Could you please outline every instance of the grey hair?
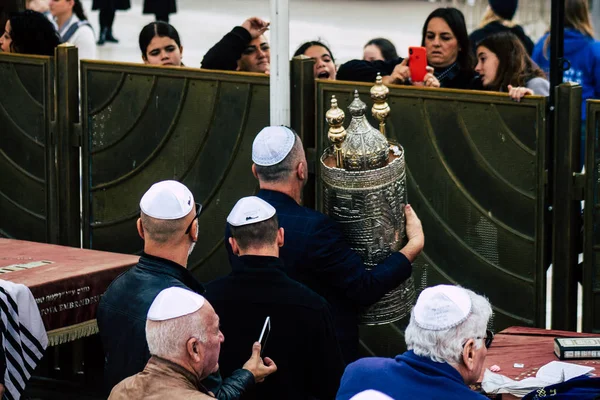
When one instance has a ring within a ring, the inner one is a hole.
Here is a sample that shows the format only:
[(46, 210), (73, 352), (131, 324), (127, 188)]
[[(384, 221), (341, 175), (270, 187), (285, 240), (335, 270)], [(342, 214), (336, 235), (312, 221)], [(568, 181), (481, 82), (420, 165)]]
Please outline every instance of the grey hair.
[(463, 347), (466, 341), (472, 339), (481, 338), (475, 341), (477, 350), (483, 345), (483, 339), (485, 335), (488, 322), (492, 314), (492, 310), (490, 302), (484, 297), (475, 293), (469, 289), (465, 289), (468, 293), (472, 302), (472, 306), (471, 313), (464, 322), (457, 326), (446, 330), (436, 331), (424, 329), (417, 325), (414, 315), (414, 307), (412, 311), (409, 324), (405, 332), (405, 339), (408, 350), (412, 350), (417, 356), (427, 357), (436, 362), (445, 362), (455, 365), (460, 364), (462, 356)]
[(262, 166), (255, 164), (256, 173), (261, 181), (273, 183), (283, 181), (287, 179), (296, 167), (299, 158), (302, 153), (303, 147), (300, 137), (294, 132), (295, 136), (295, 141), (293, 147), (285, 158), (280, 162), (271, 166)]
[(160, 357), (169, 359), (183, 357), (186, 351), (186, 343), (192, 337), (196, 337), (201, 343), (206, 343), (207, 338), (206, 329), (206, 323), (201, 316), (199, 311), (181, 317), (160, 321), (155, 321), (147, 320), (145, 330), (147, 343), (151, 354)]

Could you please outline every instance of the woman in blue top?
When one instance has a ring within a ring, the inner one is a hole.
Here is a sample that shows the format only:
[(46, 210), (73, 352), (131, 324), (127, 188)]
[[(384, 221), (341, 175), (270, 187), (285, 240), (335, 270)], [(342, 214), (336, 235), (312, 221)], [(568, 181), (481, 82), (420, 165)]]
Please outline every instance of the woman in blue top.
[[(587, 0), (565, 0), (565, 12), (564, 19), (565, 23), (564, 38), (564, 56), (570, 63), (570, 69), (564, 72), (563, 82), (575, 82), (582, 86), (582, 155), (581, 159), (583, 164), (584, 135), (586, 115), (586, 109), (585, 105), (586, 99), (600, 98), (600, 42), (593, 39), (593, 32)], [(532, 57), (535, 62), (549, 75), (550, 36), (547, 32), (535, 46)]]

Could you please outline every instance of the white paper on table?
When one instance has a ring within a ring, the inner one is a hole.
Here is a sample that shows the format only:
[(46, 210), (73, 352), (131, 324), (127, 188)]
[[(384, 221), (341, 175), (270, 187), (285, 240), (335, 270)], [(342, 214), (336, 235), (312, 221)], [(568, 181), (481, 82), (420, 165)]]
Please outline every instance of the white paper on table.
[(594, 370), (596, 368), (573, 364), (557, 361), (553, 361), (539, 368), (536, 377), (545, 381), (558, 383), (569, 380), (586, 374)]
[(593, 367), (589, 367), (557, 361), (552, 361), (539, 369), (535, 377), (530, 377), (519, 381), (513, 380), (503, 375), (491, 372), (487, 369), (485, 370), (482, 385), (483, 390), (489, 394), (509, 393), (519, 397), (523, 397), (528, 393), (539, 388), (563, 382), (576, 377), (584, 375), (595, 369)]

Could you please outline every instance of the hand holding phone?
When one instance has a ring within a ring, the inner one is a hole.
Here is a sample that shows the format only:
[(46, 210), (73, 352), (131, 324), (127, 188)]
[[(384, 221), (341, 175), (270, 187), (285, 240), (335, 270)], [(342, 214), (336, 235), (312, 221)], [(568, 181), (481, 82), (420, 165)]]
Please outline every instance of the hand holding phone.
[(423, 82), (426, 74), (427, 74), (427, 56), (425, 47), (409, 47), (409, 66), (411, 74), (411, 78), (413, 82)]

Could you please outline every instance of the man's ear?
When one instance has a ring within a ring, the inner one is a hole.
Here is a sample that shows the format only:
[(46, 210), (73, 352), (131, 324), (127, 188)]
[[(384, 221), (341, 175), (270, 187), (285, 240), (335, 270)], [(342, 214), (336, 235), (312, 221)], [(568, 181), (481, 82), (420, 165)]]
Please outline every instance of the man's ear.
[(304, 162), (302, 161), (300, 162), (299, 162), (297, 167), (296, 169), (297, 173), (297, 177), (302, 181), (305, 181), (307, 172), (308, 171)]
[(233, 254), (239, 256), (240, 250), (236, 240), (232, 237), (231, 237), (228, 239), (232, 249)]
[(137, 222), (136, 224), (139, 236), (143, 239), (145, 239), (145, 237), (142, 222), (141, 218), (138, 218)]
[(462, 356), (463, 360), (463, 364), (468, 371), (472, 371), (474, 368), (474, 361), (476, 348), (475, 347), (475, 339), (469, 339), (465, 344), (463, 348)]
[(255, 178), (258, 179), (258, 176), (256, 170), (256, 164), (253, 163), (252, 166), (252, 172)]
[(204, 349), (202, 345), (197, 338), (193, 337), (187, 341), (186, 346), (187, 351), (190, 358), (196, 363), (202, 362)]
[(284, 243), (284, 228), (282, 227), (278, 229), (277, 236), (277, 243), (278, 247), (283, 247)]
[(193, 242), (197, 242), (199, 233), (198, 228), (198, 219), (195, 219), (192, 223), (190, 231), (188, 234), (189, 234)]

